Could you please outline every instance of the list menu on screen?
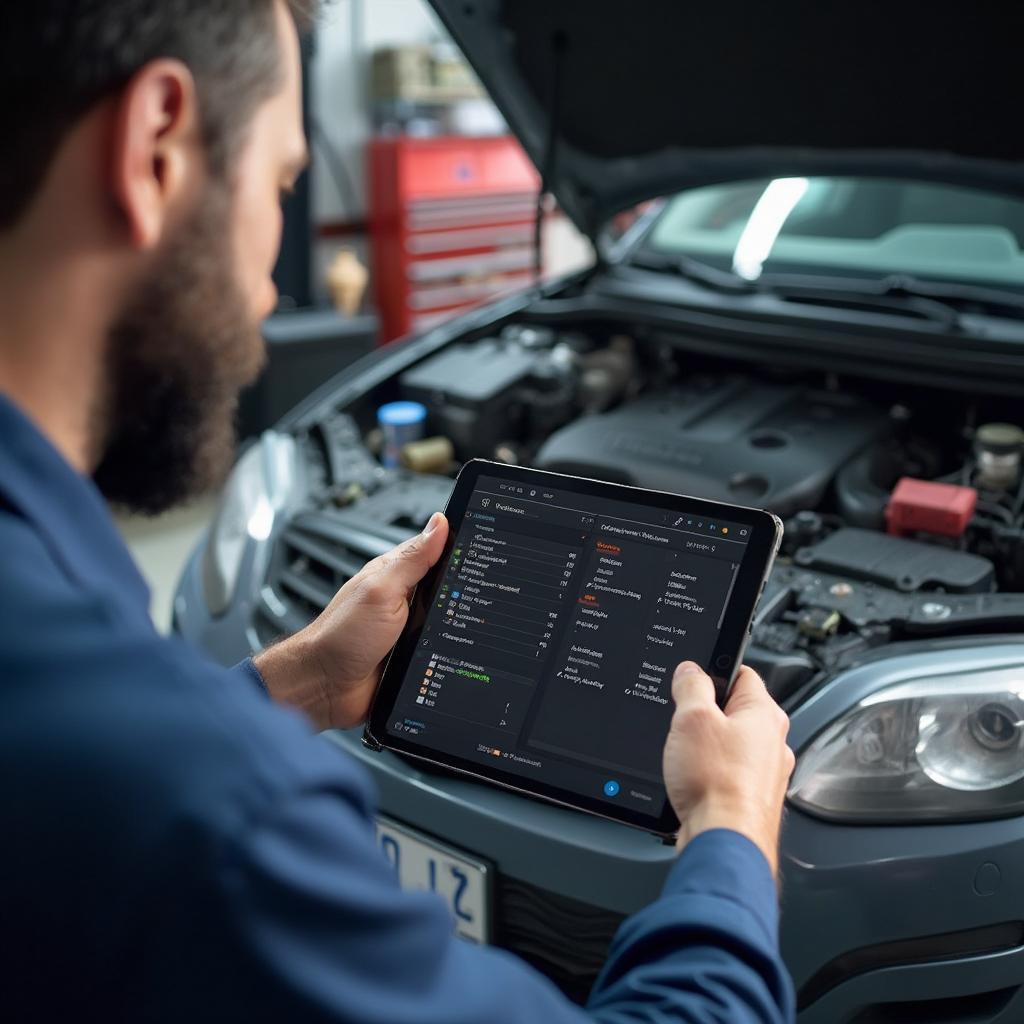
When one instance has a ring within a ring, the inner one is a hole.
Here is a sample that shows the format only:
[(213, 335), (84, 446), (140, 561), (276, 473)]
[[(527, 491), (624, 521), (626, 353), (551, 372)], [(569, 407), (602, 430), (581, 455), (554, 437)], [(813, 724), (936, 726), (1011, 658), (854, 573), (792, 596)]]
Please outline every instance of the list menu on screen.
[(662, 748), (672, 714), (671, 681), (675, 666), (685, 659), (708, 664), (748, 542), (750, 527), (743, 524), (697, 518), (635, 504), (481, 477), (472, 495), (415, 654), (399, 692), (388, 731), (434, 749), (657, 816), (666, 800), (660, 770)]

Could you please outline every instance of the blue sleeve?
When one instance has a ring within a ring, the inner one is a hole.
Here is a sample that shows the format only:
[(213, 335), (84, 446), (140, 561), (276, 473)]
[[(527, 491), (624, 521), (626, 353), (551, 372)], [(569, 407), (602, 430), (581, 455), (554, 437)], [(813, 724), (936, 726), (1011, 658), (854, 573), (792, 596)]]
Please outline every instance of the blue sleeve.
[(151, 989), (153, 1019), (168, 1022), (194, 1018), (196, 991), (202, 992), (203, 1017), (275, 1021), (340, 1021), (364, 1024), (582, 1024), (638, 1024), (668, 1021), (776, 1024), (792, 1019), (792, 993), (777, 950), (774, 882), (763, 858), (750, 843), (731, 833), (712, 833), (693, 841), (674, 869), (662, 897), (622, 926), (607, 967), (586, 1009), (569, 1002), (548, 980), (509, 953), (457, 940), (447, 908), (434, 894), (403, 892), (377, 846), (368, 793), (344, 780), (354, 765), (334, 777), (278, 799), (225, 845), (216, 873), (215, 894), (207, 893), (203, 921), (190, 909), (179, 940), (179, 928), (168, 921), (168, 948), (195, 961), (187, 973), (195, 984)]
[(256, 689), (261, 694), (269, 697), (269, 691), (265, 681), (256, 666), (253, 658), (249, 657), (231, 668), (229, 672), (233, 677)]
[(715, 830), (697, 835), (684, 850), (666, 882), (661, 898), (626, 921), (618, 932), (605, 967), (594, 988), (588, 1006), (596, 1019), (603, 1021), (653, 1021), (670, 1009), (681, 1014), (679, 1019), (740, 1024), (793, 1021), (795, 1010), (792, 982), (779, 954), (777, 893), (767, 860), (751, 841), (733, 831)]

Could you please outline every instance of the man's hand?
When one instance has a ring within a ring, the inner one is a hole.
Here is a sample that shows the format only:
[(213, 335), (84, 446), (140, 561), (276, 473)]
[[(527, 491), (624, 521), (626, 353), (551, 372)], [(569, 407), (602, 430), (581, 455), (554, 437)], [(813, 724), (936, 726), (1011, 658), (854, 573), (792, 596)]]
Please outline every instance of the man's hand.
[(796, 759), (786, 743), (789, 719), (768, 693), (760, 677), (747, 666), (741, 670), (724, 712), (716, 705), (714, 685), (708, 676), (691, 661), (679, 665), (673, 679), (673, 695), (676, 707), (664, 753), (664, 771), (669, 799), (680, 821), (678, 849), (699, 833), (715, 828), (727, 828), (743, 834), (760, 848), (777, 874), (778, 842), (783, 799)]
[(370, 562), (340, 589), (323, 613), (305, 629), (269, 649), (255, 660), (274, 700), (303, 709), (318, 728), (349, 728), (364, 720), (385, 659), (398, 638), (408, 616), (408, 603), (413, 590), (444, 550), (449, 524), (441, 513), (434, 514), (424, 532)]

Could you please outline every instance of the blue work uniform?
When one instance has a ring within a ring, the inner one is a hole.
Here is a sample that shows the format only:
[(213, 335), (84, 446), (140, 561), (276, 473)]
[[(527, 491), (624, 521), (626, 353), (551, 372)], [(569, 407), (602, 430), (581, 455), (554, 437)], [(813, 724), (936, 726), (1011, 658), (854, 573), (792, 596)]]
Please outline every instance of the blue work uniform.
[(9, 1021), (188, 1022), (350, 1022), (354, 1024), (543, 1024), (791, 1021), (792, 986), (778, 953), (776, 889), (764, 856), (747, 839), (723, 829), (700, 835), (686, 848), (656, 901), (623, 924), (586, 1008), (571, 1003), (547, 979), (508, 953), (458, 940), (446, 905), (434, 894), (402, 892), (374, 837), (374, 796), (364, 771), (337, 746), (317, 736), (303, 716), (272, 704), (251, 661), (225, 671), (179, 641), (158, 636), (148, 616), (148, 592), (95, 486), (73, 470), (13, 403), (0, 396), (0, 1017)]

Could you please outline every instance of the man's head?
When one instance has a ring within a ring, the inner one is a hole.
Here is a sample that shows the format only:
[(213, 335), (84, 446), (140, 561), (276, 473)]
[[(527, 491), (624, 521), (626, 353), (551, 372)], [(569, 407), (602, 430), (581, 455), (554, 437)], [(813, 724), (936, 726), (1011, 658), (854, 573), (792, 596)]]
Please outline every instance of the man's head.
[(82, 277), (99, 283), (93, 305), (102, 328), (97, 355), (102, 365), (91, 398), (86, 465), (110, 499), (146, 511), (157, 512), (213, 483), (231, 458), (236, 397), (263, 365), (258, 326), (277, 301), (270, 277), (281, 239), (280, 195), (290, 189), (307, 159), (301, 121), (301, 79), (296, 27), (311, 17), (313, 3), (281, 0), (32, 0), (7, 10), (0, 48), (0, 73), (9, 84), (0, 112), (4, 154), (0, 162), (0, 239), (10, 255), (50, 246), (54, 260), (81, 255)]

